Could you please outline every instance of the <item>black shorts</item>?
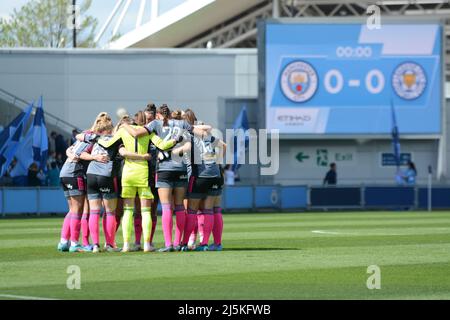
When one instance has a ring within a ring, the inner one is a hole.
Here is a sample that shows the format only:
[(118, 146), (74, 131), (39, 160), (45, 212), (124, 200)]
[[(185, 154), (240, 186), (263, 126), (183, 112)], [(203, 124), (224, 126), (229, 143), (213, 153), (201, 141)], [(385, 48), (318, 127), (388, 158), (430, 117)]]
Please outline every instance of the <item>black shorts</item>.
[(191, 176), (189, 180), (188, 193), (188, 198), (193, 199), (204, 199), (208, 196), (219, 196), (222, 194), (223, 184), (223, 178), (219, 177), (209, 178), (204, 178)]
[(149, 178), (149, 185), (151, 189), (152, 193), (154, 197), (154, 202), (158, 203), (159, 199), (158, 191), (156, 187), (156, 173), (152, 174), (151, 174)]
[(187, 178), (187, 173), (183, 171), (161, 171), (156, 173), (156, 188), (172, 188), (170, 189), (177, 188), (186, 188), (187, 186), (188, 179)]
[(77, 196), (81, 196), (86, 194), (86, 182), (84, 178), (85, 177), (63, 177), (59, 180), (61, 180), (61, 184), (63, 188), (65, 197), (67, 198)]
[(87, 174), (87, 189), (88, 199), (90, 200), (107, 199), (105, 200), (116, 199), (118, 196), (118, 184), (117, 177), (108, 177), (91, 174)]
[(117, 189), (118, 197), (120, 197), (122, 191), (122, 187), (121, 178), (119, 175), (117, 178)]

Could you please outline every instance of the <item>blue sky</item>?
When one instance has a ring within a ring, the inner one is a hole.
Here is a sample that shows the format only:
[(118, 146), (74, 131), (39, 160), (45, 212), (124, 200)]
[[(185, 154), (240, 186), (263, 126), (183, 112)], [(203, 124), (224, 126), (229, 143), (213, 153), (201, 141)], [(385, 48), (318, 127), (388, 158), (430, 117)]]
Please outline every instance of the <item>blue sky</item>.
[[(101, 24), (105, 22), (108, 16), (112, 10), (117, 0), (93, 0), (91, 8), (89, 14), (95, 16), (99, 21), (99, 29)], [(10, 15), (14, 9), (18, 9), (30, 0), (0, 0), (0, 17), (6, 17)], [(124, 19), (124, 25), (127, 23)], [(79, 2), (83, 0), (78, 0)], [(126, 19), (127, 20), (131, 19)]]
[[(99, 22), (98, 31), (105, 22), (109, 15), (112, 11), (116, 3), (116, 0), (93, 0), (92, 5), (89, 11), (89, 14), (97, 18)], [(131, 4), (119, 31), (120, 34), (124, 34), (134, 29), (140, 4), (140, 0), (133, 0)], [(14, 9), (18, 9), (30, 0), (0, 0), (0, 17), (7, 17), (12, 13)], [(186, 0), (164, 0), (160, 2), (160, 11), (166, 11), (170, 8)], [(147, 1), (144, 19), (144, 23), (149, 21), (151, 16), (150, 3), (152, 1)], [(120, 9), (119, 11), (106, 33), (106, 37), (112, 33), (112, 29), (115, 25), (115, 20), (116, 22), (121, 11)], [(78, 0), (79, 3), (84, 0)], [(124, 6), (122, 4), (121, 10)]]
[[(118, 0), (92, 0), (92, 5), (88, 13), (98, 19), (99, 23), (97, 30), (98, 32), (106, 21), (113, 9), (117, 1)], [(139, 0), (133, 0), (123, 21), (119, 30), (119, 33), (123, 35), (135, 28), (138, 13), (141, 1)], [(31, 0), (0, 0), (0, 17), (7, 17), (12, 13), (14, 9), (18, 9)], [(187, 0), (160, 0), (159, 5), (159, 14), (166, 12), (170, 9)], [(100, 43), (102, 45), (111, 35), (113, 29), (124, 6), (125, 2), (124, 2), (106, 32)], [(143, 23), (149, 22), (151, 15), (151, 0), (147, 0), (147, 4), (145, 10), (145, 14), (143, 19)], [(76, 0), (80, 3), (85, 0)], [(68, 4), (72, 1), (67, 0)]]
[[(91, 8), (91, 14), (100, 18), (102, 16), (104, 20), (108, 16), (109, 12), (111, 12), (116, 0), (93, 0), (93, 4)], [(18, 9), (30, 0), (0, 0), (0, 16), (8, 16), (12, 12), (14, 8)]]

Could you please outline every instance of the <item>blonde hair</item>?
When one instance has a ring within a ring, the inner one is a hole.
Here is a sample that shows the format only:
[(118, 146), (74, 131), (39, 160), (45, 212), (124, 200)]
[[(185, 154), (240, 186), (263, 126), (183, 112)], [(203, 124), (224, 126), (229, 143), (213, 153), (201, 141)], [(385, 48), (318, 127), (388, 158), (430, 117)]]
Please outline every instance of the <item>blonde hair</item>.
[(102, 121), (98, 124), (97, 131), (99, 133), (111, 133), (114, 128), (112, 122), (108, 121)]
[(181, 110), (174, 110), (176, 111), (172, 111), (171, 116), (172, 119), (177, 120), (182, 120), (183, 118), (183, 111)]
[(134, 122), (135, 121), (137, 125), (142, 126), (144, 126), (146, 123), (146, 117), (144, 111), (139, 111), (135, 114), (134, 118)]
[(129, 115), (123, 115), (120, 119), (116, 126), (114, 127), (113, 134), (115, 134), (120, 128), (124, 123), (133, 124), (133, 120), (131, 119)]
[(95, 128), (97, 128), (99, 122), (103, 120), (109, 121), (112, 125), (112, 120), (111, 118), (107, 112), (102, 112), (100, 113), (99, 113), (95, 119), (95, 120), (92, 126), (91, 127), (90, 131), (96, 132)]
[(112, 131), (113, 129), (113, 125), (111, 120), (105, 117), (103, 118), (98, 119), (92, 129), (93, 132), (97, 133), (101, 133), (107, 131)]

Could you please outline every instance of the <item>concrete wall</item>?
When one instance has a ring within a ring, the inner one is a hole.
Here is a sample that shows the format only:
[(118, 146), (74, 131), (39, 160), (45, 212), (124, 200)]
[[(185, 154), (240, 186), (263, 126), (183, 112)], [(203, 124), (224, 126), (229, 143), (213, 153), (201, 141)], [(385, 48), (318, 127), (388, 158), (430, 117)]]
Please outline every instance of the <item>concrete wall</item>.
[(36, 99), (43, 93), (46, 111), (81, 128), (87, 128), (99, 112), (106, 111), (114, 115), (119, 107), (123, 107), (133, 114), (151, 101), (158, 104), (165, 103), (175, 108), (193, 108), (199, 115), (201, 119), (216, 126), (218, 125), (218, 98), (222, 96), (256, 95), (256, 50), (162, 50), (95, 51), (91, 50), (68, 51), (62, 50), (22, 50), (0, 50), (0, 87), (26, 100)]

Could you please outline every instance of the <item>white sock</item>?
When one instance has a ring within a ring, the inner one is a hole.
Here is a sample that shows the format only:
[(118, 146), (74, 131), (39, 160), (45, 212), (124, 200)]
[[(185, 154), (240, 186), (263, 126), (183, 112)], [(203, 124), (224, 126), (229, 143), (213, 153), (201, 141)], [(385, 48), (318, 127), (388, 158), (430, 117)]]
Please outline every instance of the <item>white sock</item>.
[(61, 244), (67, 244), (69, 241), (66, 239), (61, 238), (60, 241)]
[(71, 241), (71, 246), (77, 246), (78, 244), (78, 242)]

